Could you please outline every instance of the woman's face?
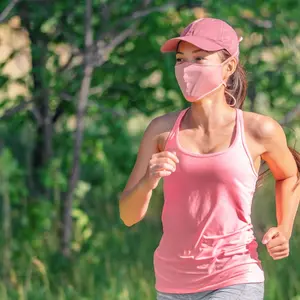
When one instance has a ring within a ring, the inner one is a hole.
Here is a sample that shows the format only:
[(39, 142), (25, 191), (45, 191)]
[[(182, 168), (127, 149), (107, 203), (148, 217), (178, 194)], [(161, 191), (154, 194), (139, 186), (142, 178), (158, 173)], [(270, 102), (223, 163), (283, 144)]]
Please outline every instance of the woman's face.
[[(179, 44), (176, 54), (176, 66), (184, 62), (193, 62), (198, 64), (202, 64), (215, 65), (220, 64), (224, 61), (225, 57), (222, 61), (220, 51), (206, 51), (182, 40)], [(236, 69), (237, 65), (237, 58), (233, 57), (227, 61), (222, 68), (222, 75), (226, 83), (228, 79), (233, 73)]]
[(184, 41), (180, 41), (176, 54), (176, 63), (177, 65), (183, 62), (193, 62), (201, 64), (218, 64), (222, 63), (221, 59), (217, 52), (216, 51), (212, 52), (205, 51), (195, 46), (194, 45)]

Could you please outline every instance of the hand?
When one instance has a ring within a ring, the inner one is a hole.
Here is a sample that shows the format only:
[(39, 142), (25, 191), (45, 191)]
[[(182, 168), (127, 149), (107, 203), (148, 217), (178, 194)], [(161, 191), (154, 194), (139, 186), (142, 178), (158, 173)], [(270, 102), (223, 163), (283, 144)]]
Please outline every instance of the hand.
[(264, 244), (265, 244), (270, 255), (274, 260), (278, 260), (286, 257), (289, 256), (289, 239), (283, 229), (279, 226), (278, 227), (274, 227), (270, 228), (264, 236), (262, 242)]
[(157, 153), (153, 154), (149, 162), (147, 170), (145, 175), (144, 178), (148, 185), (151, 189), (155, 189), (156, 188), (161, 177), (169, 176), (172, 172), (175, 172), (176, 168), (176, 163), (179, 163), (179, 159), (177, 157), (175, 152), (165, 151), (164, 151)]

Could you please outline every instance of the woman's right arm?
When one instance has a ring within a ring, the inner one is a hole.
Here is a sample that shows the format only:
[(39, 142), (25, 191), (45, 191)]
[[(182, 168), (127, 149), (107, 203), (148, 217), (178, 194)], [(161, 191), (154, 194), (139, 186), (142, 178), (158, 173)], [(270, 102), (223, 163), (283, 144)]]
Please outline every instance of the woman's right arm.
[(167, 151), (159, 152), (157, 138), (162, 131), (163, 123), (162, 117), (159, 117), (152, 120), (146, 129), (142, 138), (135, 163), (126, 185), (120, 197), (119, 202), (120, 217), (126, 226), (132, 226), (143, 219), (147, 211), (152, 194), (153, 189), (155, 189), (161, 177), (170, 175), (176, 168), (177, 157), (172, 153)]

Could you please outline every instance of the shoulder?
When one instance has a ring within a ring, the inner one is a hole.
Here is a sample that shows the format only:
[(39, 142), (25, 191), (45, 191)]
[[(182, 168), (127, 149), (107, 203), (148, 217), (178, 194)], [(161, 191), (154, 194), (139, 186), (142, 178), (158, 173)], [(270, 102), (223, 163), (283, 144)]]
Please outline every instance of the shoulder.
[(285, 140), (285, 134), (283, 129), (279, 122), (272, 118), (272, 117), (257, 113), (243, 111), (244, 120), (245, 128), (254, 139), (258, 142), (262, 144), (271, 142), (281, 141), (281, 142)]
[(175, 123), (175, 122), (179, 115), (182, 110), (178, 110), (176, 111), (168, 112), (168, 113), (161, 115), (158, 116), (152, 119), (148, 126), (146, 130), (146, 132), (151, 132), (151, 135), (155, 136), (157, 140), (157, 144), (159, 149), (163, 149), (166, 140)]
[(150, 130), (157, 133), (158, 134), (168, 130), (173, 127), (174, 124), (181, 111), (172, 111), (174, 112), (169, 112), (165, 114), (161, 115), (158, 116), (152, 119), (147, 128), (147, 130)]

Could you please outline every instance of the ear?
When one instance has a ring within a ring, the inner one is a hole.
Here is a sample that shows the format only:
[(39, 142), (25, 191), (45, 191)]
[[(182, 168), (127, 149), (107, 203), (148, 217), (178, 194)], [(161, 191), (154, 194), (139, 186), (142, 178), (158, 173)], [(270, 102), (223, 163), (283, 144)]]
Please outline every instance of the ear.
[(227, 63), (227, 67), (226, 65), (227, 69), (228, 77), (230, 77), (235, 71), (237, 67), (238, 63), (237, 59), (234, 57)]
[(235, 57), (231, 57), (233, 58), (225, 64), (224, 69), (225, 69), (224, 72), (224, 78), (225, 76), (224, 80), (227, 81), (230, 76), (234, 73), (237, 67), (238, 63), (237, 59)]

